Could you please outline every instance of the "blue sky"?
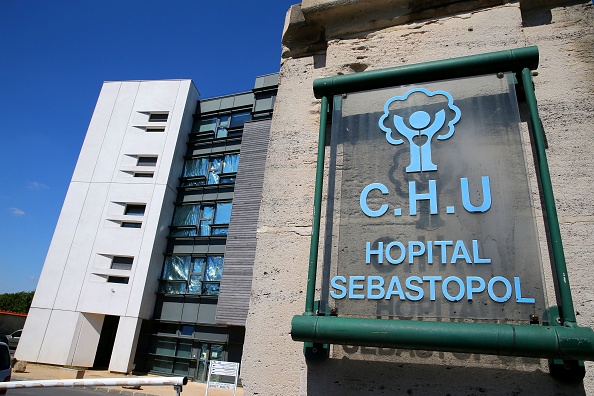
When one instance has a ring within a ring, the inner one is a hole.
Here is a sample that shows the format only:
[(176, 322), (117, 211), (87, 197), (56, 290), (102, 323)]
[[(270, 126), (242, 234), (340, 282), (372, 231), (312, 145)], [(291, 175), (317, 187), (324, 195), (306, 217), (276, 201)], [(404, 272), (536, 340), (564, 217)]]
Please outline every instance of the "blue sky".
[(282, 36), (285, 12), (299, 0), (220, 0), (216, 1), (194, 0), (155, 1), (151, 0), (112, 0), (90, 1), (73, 0), (37, 1), (0, 0), (0, 111), (0, 287), (0, 293), (34, 290), (40, 273), (91, 116), (103, 81), (192, 78), (203, 98), (250, 90), (256, 76), (279, 71)]

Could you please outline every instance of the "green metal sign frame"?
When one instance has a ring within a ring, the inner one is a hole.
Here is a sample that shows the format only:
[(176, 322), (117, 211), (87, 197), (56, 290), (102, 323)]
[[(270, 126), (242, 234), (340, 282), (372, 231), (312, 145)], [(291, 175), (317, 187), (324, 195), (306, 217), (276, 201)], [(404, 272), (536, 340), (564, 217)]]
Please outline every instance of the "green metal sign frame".
[[(346, 75), (317, 79), (313, 84), (315, 97), (321, 99), (321, 107), (314, 205), (314, 215), (310, 250), (305, 312), (293, 317), (291, 333), (293, 340), (305, 342), (304, 354), (310, 360), (322, 360), (328, 357), (329, 344), (372, 346), (543, 358), (550, 359), (553, 374), (581, 379), (585, 373), (581, 360), (594, 360), (594, 330), (577, 325), (546, 154), (543, 128), (539, 117), (531, 70), (537, 69), (539, 57), (538, 47), (528, 47)], [(393, 86), (503, 72), (515, 72), (517, 80), (521, 81), (529, 111), (532, 139), (536, 149), (535, 163), (538, 168), (553, 259), (558, 305), (549, 309), (549, 321), (543, 325), (526, 325), (423, 321), (338, 317), (317, 308), (315, 293), (319, 240), (327, 121), (330, 100), (334, 95)]]

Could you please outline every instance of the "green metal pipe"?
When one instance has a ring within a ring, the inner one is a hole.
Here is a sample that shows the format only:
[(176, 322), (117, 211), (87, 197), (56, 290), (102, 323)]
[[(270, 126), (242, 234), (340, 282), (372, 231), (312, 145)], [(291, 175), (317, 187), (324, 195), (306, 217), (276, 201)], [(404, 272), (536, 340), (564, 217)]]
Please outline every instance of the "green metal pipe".
[(310, 245), (310, 250), (306, 299), (305, 314), (313, 315), (314, 311), (314, 304), (316, 280), (319, 240), (320, 222), (323, 184), (324, 164), (325, 147), (328, 106), (328, 100), (325, 95), (321, 101), (320, 120), (317, 161), (316, 176), (314, 195), (314, 208), (312, 230)]
[(319, 316), (294, 316), (292, 322), (291, 337), (296, 341), (345, 345), (355, 345), (438, 351), (546, 358), (570, 360), (594, 360), (594, 332), (591, 328), (553, 326), (444, 322), (438, 322), (403, 320), (388, 320)]
[(544, 137), (544, 133), (538, 111), (537, 104), (531, 72), (528, 68), (524, 68), (521, 73), (527, 104), (529, 108), (530, 117), (537, 151), (537, 165), (539, 169), (545, 209), (546, 214), (557, 281), (561, 312), (560, 313), (565, 325), (571, 326), (576, 325), (576, 319), (569, 281), (569, 279), (560, 230), (555, 201), (545, 148)]
[(509, 71), (520, 72), (523, 68), (536, 69), (538, 65), (539, 54), (536, 46), (527, 47), (435, 61), (409, 65), (338, 76), (316, 79), (313, 84), (314, 93), (317, 98), (328, 97), (333, 95), (407, 84), (464, 77)]

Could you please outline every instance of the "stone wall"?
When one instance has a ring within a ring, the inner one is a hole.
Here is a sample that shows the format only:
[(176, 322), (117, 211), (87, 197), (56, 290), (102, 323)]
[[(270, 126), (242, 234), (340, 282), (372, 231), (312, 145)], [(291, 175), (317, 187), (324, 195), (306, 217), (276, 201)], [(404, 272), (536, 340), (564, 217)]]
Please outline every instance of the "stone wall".
[[(539, 109), (549, 145), (547, 150), (578, 321), (581, 326), (594, 326), (594, 308), (593, 275), (589, 268), (594, 260), (594, 247), (589, 241), (594, 233), (594, 200), (590, 199), (594, 177), (590, 154), (594, 141), (594, 132), (590, 119), (594, 109), (592, 91), (594, 77), (594, 6), (584, 1), (571, 5), (529, 9), (513, 3), (462, 11), (446, 7), (427, 19), (408, 18), (405, 22), (362, 31), (357, 28), (357, 14), (352, 15), (352, 30), (345, 28), (343, 19), (333, 25), (332, 18), (309, 20), (297, 4), (289, 12), (285, 29), (285, 48), (267, 158), (252, 290), (242, 365), (242, 381), (247, 395), (306, 395), (416, 394), (420, 395), (507, 394), (594, 394), (594, 365), (588, 363), (584, 384), (563, 384), (551, 378), (545, 360), (480, 355), (334, 346), (329, 360), (319, 364), (306, 363), (302, 352), (303, 344), (290, 340), (291, 318), (304, 310), (312, 216), (320, 106), (312, 91), (313, 80), (317, 78), (534, 45), (540, 47), (540, 63), (535, 80)], [(312, 7), (325, 1), (303, 1)]]

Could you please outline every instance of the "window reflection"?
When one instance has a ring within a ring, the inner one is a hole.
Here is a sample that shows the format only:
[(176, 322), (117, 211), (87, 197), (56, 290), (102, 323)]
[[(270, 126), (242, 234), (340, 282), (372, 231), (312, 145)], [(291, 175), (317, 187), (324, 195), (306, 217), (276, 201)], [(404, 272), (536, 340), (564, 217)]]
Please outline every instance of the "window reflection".
[(224, 263), (224, 256), (218, 256), (194, 257), (190, 256), (170, 256), (165, 259), (161, 281), (160, 292), (168, 294), (179, 294), (218, 295), (221, 281)]

